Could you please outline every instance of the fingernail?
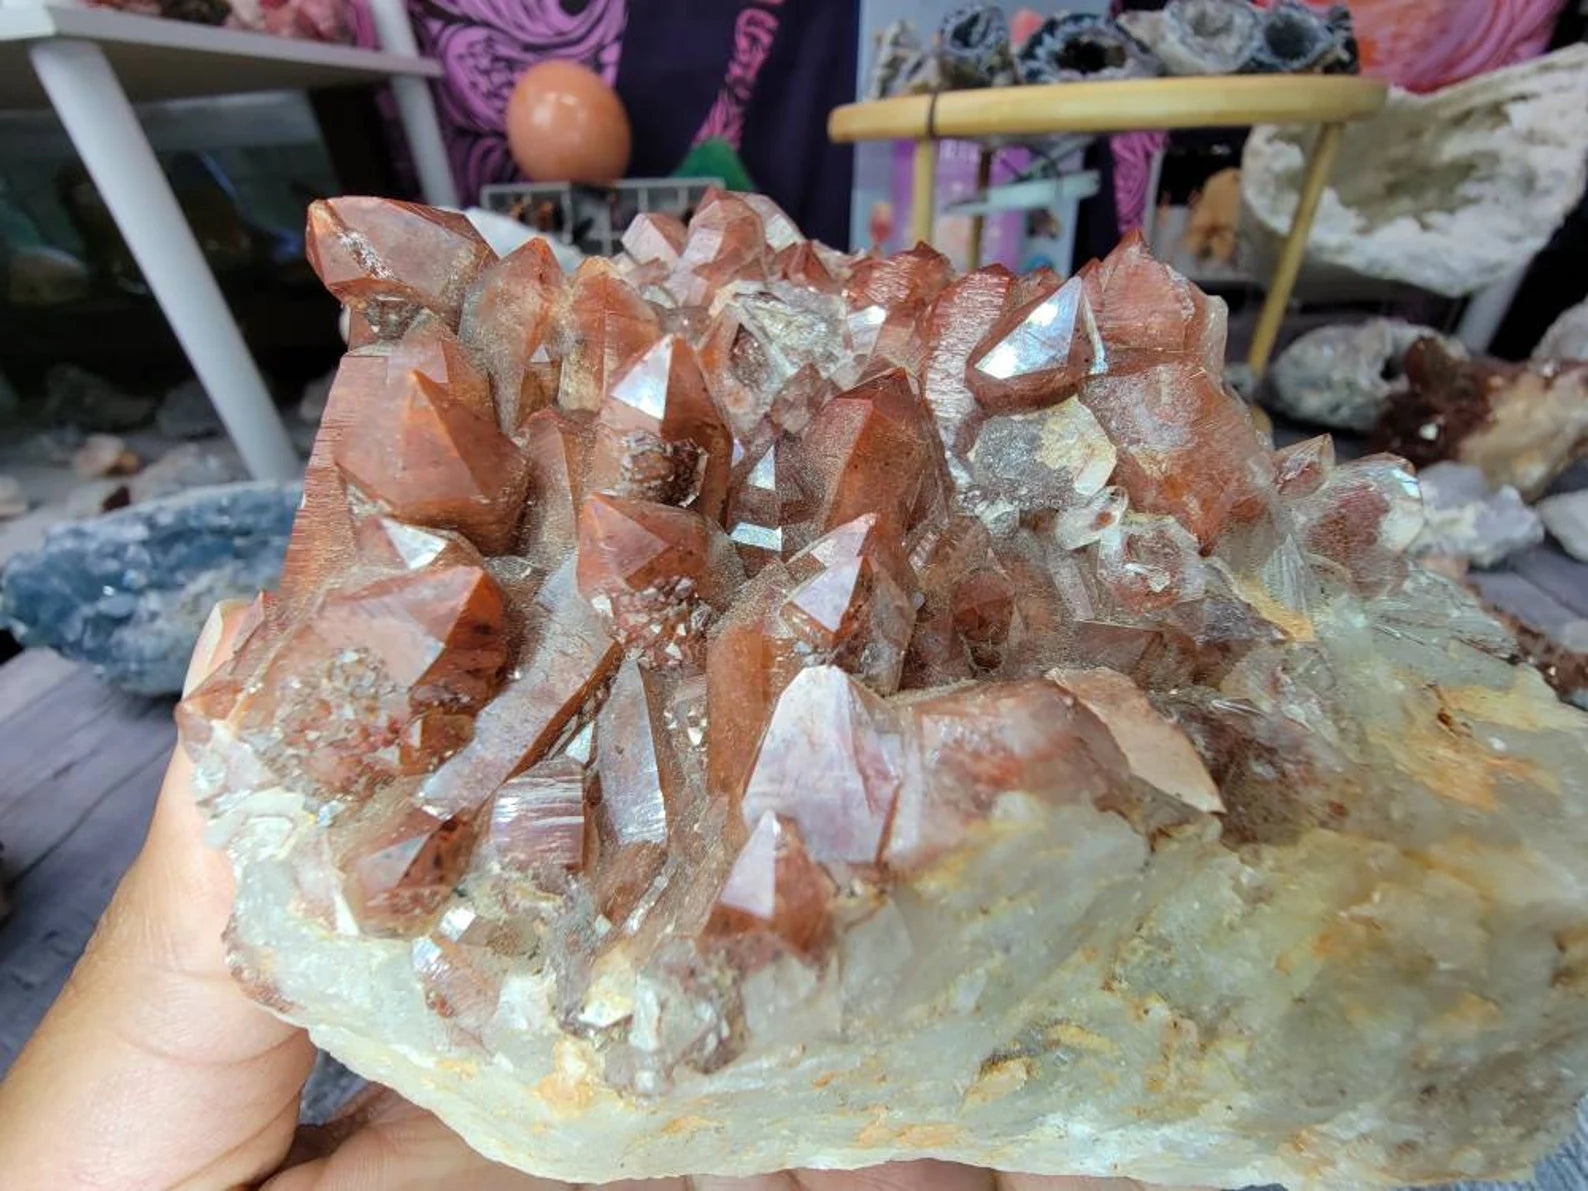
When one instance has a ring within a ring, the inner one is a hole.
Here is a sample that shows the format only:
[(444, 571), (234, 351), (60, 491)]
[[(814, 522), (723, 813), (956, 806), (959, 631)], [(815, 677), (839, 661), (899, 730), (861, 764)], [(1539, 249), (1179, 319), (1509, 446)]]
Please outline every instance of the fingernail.
[(226, 619), (248, 605), (246, 600), (227, 599), (216, 602), (203, 626), (194, 647), (184, 681), (182, 694), (184, 698), (209, 675), (217, 648), (224, 632)]

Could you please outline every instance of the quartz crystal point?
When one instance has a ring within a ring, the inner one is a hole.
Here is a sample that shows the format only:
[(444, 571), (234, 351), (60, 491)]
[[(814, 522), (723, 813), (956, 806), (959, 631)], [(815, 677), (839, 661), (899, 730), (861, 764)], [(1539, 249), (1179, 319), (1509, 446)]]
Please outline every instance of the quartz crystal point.
[(1084, 377), (1094, 369), (1100, 344), (1083, 278), (1075, 277), (1048, 292), (1043, 292), (1003, 313), (969, 357), (966, 373), (971, 389), (984, 409), (993, 413), (1042, 408), (1072, 394)]
[(581, 594), (609, 623), (616, 638), (652, 666), (700, 666), (704, 649), (705, 631), (717, 609), (726, 606), (739, 572), (736, 554), (720, 528), (698, 513), (657, 503), (594, 495), (585, 500), (579, 519), (578, 582)]
[(590, 257), (569, 280), (556, 332), (566, 352), (562, 355), (556, 400), (565, 410), (596, 410), (619, 370), (641, 350), (652, 345), (662, 335), (657, 313), (620, 277), (605, 258)]
[(517, 429), (531, 413), (547, 405), (557, 396), (561, 371), (550, 355), (559, 334), (558, 318), (565, 279), (545, 239), (533, 237), (518, 249), (483, 268), (465, 297), (459, 333), (488, 372), (505, 428)]
[(433, 312), (454, 328), (458, 323), (465, 291), (492, 256), (490, 248), (461, 213), (366, 197), (344, 197), (315, 202), (309, 209), (306, 248), (310, 264), (331, 293), (352, 310), (355, 319), (351, 341), (355, 346), (369, 339), (395, 339), (421, 309)]
[(802, 956), (818, 955), (826, 947), (831, 929), (831, 905), (835, 891), (829, 875), (806, 852), (795, 825), (769, 811), (762, 815), (736, 858), (720, 893), (708, 930), (732, 938), (767, 931)]
[(390, 385), (396, 390), (385, 422), (363, 428), (339, 441), (334, 457), (348, 481), (399, 518), (415, 524), (456, 530), (471, 536), (489, 553), (504, 553), (510, 545), (522, 510), (527, 473), (520, 449), (498, 429), (495, 420), (456, 395), (457, 387), (439, 385), (420, 372), (410, 372)]
[[(1588, 790), (1585, 715), (1557, 701), (1504, 626), (1413, 556), (1423, 517), (1416, 475), (1397, 455), (1338, 463), (1327, 438), (1271, 450), (1222, 380), (1224, 308), (1129, 241), (1071, 279), (986, 269), (958, 278), (934, 250), (852, 258), (808, 241), (765, 199), (712, 193), (687, 226), (653, 215), (631, 226), (623, 256), (564, 277), (535, 246), (496, 261), (452, 215), (375, 200), (335, 200), (310, 215), (315, 265), (362, 321), (329, 395), (280, 589), (254, 604), (232, 657), (178, 708), (199, 804), (238, 875), (229, 959), (244, 988), (358, 1070), (433, 1110), (489, 1158), (575, 1182), (938, 1158), (1021, 1171), (1130, 1176), (1153, 1183), (1351, 1188), (1491, 1177), (1520, 1169), (1561, 1133), (1588, 1078)], [(1571, 453), (1523, 433), (1514, 413), (1567, 393), (1570, 371), (1510, 373), (1480, 391), (1460, 361), (1452, 411), (1483, 401), (1462, 442)]]
[(693, 349), (675, 335), (668, 335), (633, 359), (614, 380), (598, 411), (589, 483), (592, 490), (626, 497), (694, 507), (720, 522), (726, 502), (731, 456), (731, 436), (708, 391)]
[(940, 291), (924, 314), (920, 324), (928, 346), (921, 377), (921, 387), (938, 425), (940, 437), (950, 450), (961, 446), (962, 429), (977, 410), (976, 397), (967, 379), (967, 361), (999, 317), (1016, 279), (1003, 266), (990, 266), (957, 277)]

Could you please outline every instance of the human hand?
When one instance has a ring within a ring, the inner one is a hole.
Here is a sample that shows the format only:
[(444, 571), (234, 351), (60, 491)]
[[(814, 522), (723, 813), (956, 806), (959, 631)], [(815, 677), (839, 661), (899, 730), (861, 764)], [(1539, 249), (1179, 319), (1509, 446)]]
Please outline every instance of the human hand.
[[(266, 1191), (414, 1191), (421, 1188), (552, 1191), (568, 1186), (487, 1162), (435, 1117), (381, 1088), (372, 1088), (325, 1127), (298, 1129), (299, 1100), (315, 1054), (305, 1032), (278, 1020), (248, 999), (228, 974), (222, 939), (234, 891), (227, 858), (203, 844), (201, 817), (191, 794), (191, 764), (179, 747), (166, 774), (143, 849), (126, 874), (69, 982), (0, 1087), (0, 1187), (20, 1191), (163, 1191), (261, 1187)], [(801, 1170), (744, 1178), (705, 1176), (645, 1184), (665, 1191), (831, 1191), (1126, 1191), (1134, 1181), (1002, 1174), (939, 1161), (917, 1161), (851, 1172)], [(212, 613), (189, 664), (189, 689), (230, 656), (246, 604), (227, 601)]]

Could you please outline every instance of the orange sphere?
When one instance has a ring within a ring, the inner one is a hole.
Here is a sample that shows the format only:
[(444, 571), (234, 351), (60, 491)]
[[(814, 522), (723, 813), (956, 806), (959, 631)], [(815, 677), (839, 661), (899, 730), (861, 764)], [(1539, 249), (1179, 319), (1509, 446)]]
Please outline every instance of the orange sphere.
[(511, 154), (521, 170), (534, 181), (608, 183), (622, 177), (628, 164), (632, 137), (626, 111), (615, 92), (595, 73), (581, 64), (565, 60), (546, 60), (531, 67), (518, 79), (506, 105), (505, 124)]

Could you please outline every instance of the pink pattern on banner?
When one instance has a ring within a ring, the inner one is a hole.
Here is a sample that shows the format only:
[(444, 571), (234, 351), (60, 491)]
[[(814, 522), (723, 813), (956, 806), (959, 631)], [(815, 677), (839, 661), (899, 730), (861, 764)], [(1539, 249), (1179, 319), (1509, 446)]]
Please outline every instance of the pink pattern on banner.
[(1113, 159), (1114, 173), (1113, 181), (1117, 219), (1121, 235), (1143, 226), (1148, 204), (1156, 199), (1148, 193), (1154, 156), (1164, 148), (1169, 135), (1162, 131), (1136, 131), (1110, 137), (1110, 148)]
[[(892, 142), (892, 168), (888, 202), (873, 204), (869, 221), (870, 248), (883, 253), (901, 252), (913, 246), (907, 214), (913, 207), (913, 145), (907, 141)], [(948, 139), (940, 141), (934, 194), (940, 207), (975, 195), (979, 148), (975, 142)], [(1018, 272), (1032, 267), (1025, 258), (1027, 213), (1019, 211), (1000, 211), (984, 218), (981, 264), (998, 263)], [(967, 267), (971, 219), (967, 216), (939, 214), (934, 221), (933, 246), (949, 257), (959, 269)], [(1023, 175), (1032, 159), (1028, 149), (1012, 146), (995, 153), (989, 177), (993, 185), (1005, 184)], [(904, 218), (895, 218), (895, 213), (906, 213)]]
[(756, 0), (755, 4), (742, 9), (735, 22), (733, 51), (722, 88), (694, 138), (696, 144), (713, 137), (725, 140), (736, 150), (741, 147), (745, 112), (760, 72), (771, 51), (779, 23), (776, 13), (771, 10), (781, 6), (783, 0)]
[(509, 154), (503, 124), (506, 101), (519, 75), (531, 65), (549, 58), (573, 59), (595, 69), (608, 84), (614, 84), (627, 14), (627, 0), (588, 0), (582, 8), (556, 0), (409, 0), (409, 7), (421, 48), (442, 63), (446, 75), (436, 84), (438, 105), (452, 166), (465, 202), (474, 200), (482, 184), (516, 179), (519, 174)]
[[(1428, 92), (1466, 80), (1478, 74), (1533, 58), (1544, 51), (1566, 0), (1348, 0), (1361, 57), (1363, 73), (1384, 79), (1414, 92)], [(1257, 0), (1266, 7), (1274, 0)], [(1314, 0), (1314, 7), (1326, 6)]]

